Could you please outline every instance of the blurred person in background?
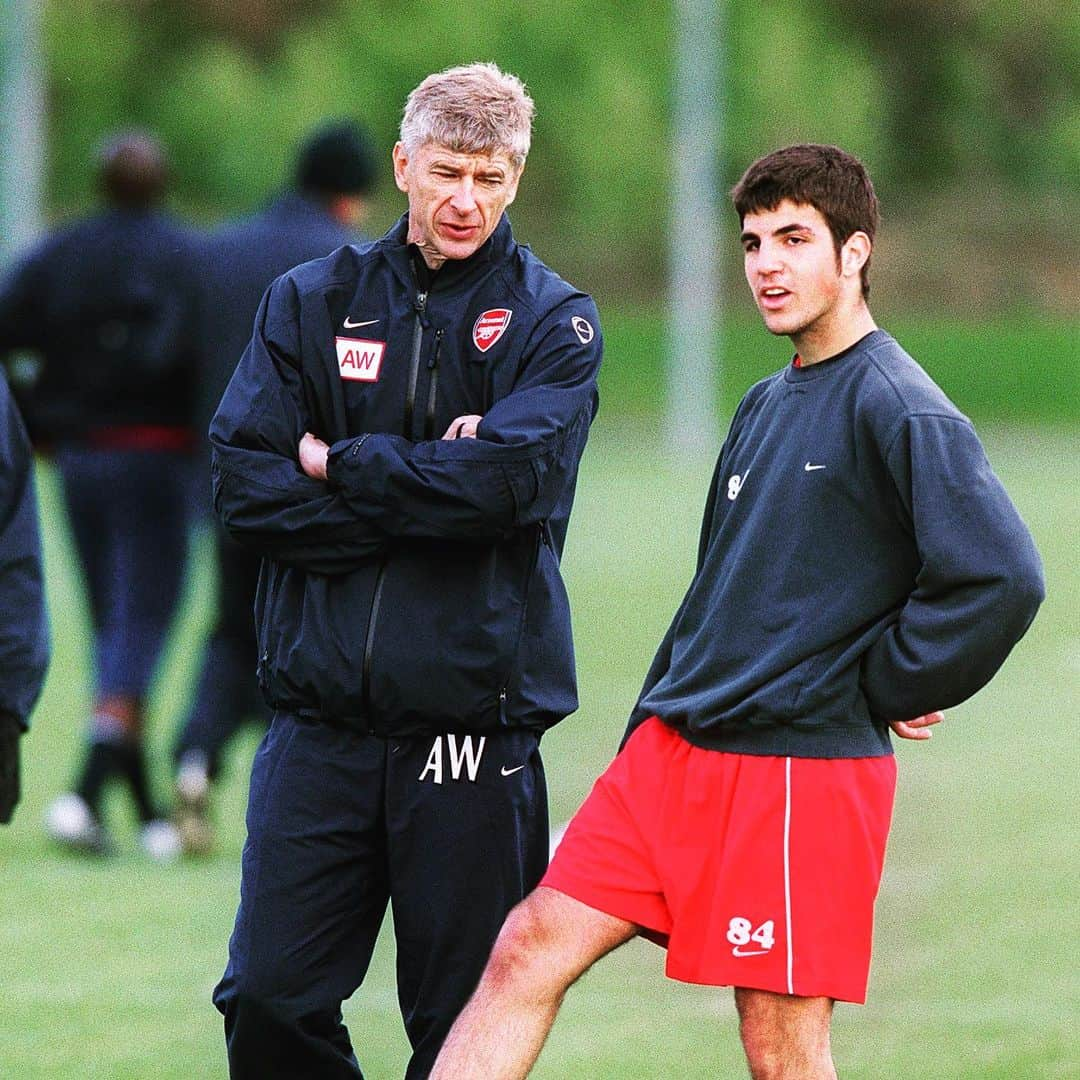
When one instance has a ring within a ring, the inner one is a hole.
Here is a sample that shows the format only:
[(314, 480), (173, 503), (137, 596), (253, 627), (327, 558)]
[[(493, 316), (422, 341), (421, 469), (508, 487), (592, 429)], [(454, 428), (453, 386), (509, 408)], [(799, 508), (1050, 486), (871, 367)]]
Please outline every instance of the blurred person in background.
[[(360, 243), (359, 228), (367, 216), (367, 197), (376, 179), (376, 163), (369, 137), (356, 122), (343, 120), (324, 123), (310, 133), (298, 150), (293, 184), (260, 213), (217, 229), (202, 245), (199, 409), (196, 423), (200, 448), (210, 448), (204, 436), (221, 396), (251, 336), (253, 320), (262, 295), (273, 280), (296, 265), (328, 254), (346, 243)], [(208, 638), (193, 704), (175, 744), (177, 823), (185, 852), (204, 855), (213, 846), (208, 797), (226, 744), (246, 720), (269, 722), (270, 714), (259, 692), (255, 672), (257, 658), (253, 607), (261, 555), (232, 541), (215, 518), (214, 535), (217, 568), (216, 621)], [(198, 490), (209, 508), (209, 463), (206, 459)]]
[(474, 64), (429, 76), (409, 95), (393, 156), (395, 179), (409, 209), (383, 238), (364, 248), (350, 246), (288, 272), (273, 284), (260, 305), (253, 337), (211, 423), (215, 506), (229, 532), (264, 556), (256, 600), (260, 685), (275, 715), (252, 768), (239, 907), (226, 970), (213, 998), (224, 1019), (230, 1069), (233, 1077), (361, 1077), (340, 1007), (364, 979), (387, 907), (392, 904), (400, 1007), (412, 1049), (408, 1080), (426, 1076), (446, 1031), (474, 984), (506, 912), (537, 883), (547, 861), (549, 827), (540, 735), (577, 707), (569, 606), (559, 568), (580, 460), (595, 411), (602, 345), (595, 305), (515, 241), (505, 210), (515, 198), (531, 139), (533, 104), (520, 80), (488, 64)]
[(797, 352), (789, 366), (751, 387), (738, 407), (718, 459), (701, 529), (696, 573), (650, 667), (618, 754), (572, 820), (542, 883), (508, 918), (477, 990), (446, 1040), (431, 1080), (515, 1080), (529, 1074), (568, 988), (598, 959), (639, 934), (666, 946), (668, 977), (695, 984), (733, 986), (744, 1050), (754, 1080), (835, 1080), (830, 1024), (835, 1000), (863, 1003), (869, 974), (873, 916), (891, 819), (897, 772), (891, 737), (925, 741), (945, 708), (961, 703), (989, 681), (1030, 625), (1044, 594), (1042, 566), (1031, 536), (990, 465), (971, 423), (888, 333), (878, 328), (868, 308), (869, 266), (878, 220), (877, 198), (863, 164), (837, 147), (801, 143), (776, 151), (751, 165), (732, 193), (741, 228), (745, 275), (768, 331), (789, 337)]
[(49, 646), (42, 555), (31, 445), (2, 369), (0, 369), (0, 825), (9, 823), (20, 796), (20, 742), (41, 689), (49, 659)]
[(179, 835), (152, 795), (145, 750), (146, 696), (176, 610), (185, 569), (194, 442), (195, 306), (192, 234), (162, 209), (170, 174), (164, 149), (152, 134), (128, 131), (106, 140), (97, 158), (97, 181), (105, 207), (87, 218), (54, 231), (17, 263), (0, 286), (0, 352), (27, 349), (40, 355), (40, 376), (20, 398), (33, 442), (54, 456), (89, 599), (95, 672), (94, 702), (75, 788), (52, 803), (45, 824), (51, 837), (66, 848), (103, 854), (113, 847), (102, 817), (102, 799), (111, 782), (121, 782), (133, 799), (142, 848), (151, 856), (165, 860), (179, 854)]

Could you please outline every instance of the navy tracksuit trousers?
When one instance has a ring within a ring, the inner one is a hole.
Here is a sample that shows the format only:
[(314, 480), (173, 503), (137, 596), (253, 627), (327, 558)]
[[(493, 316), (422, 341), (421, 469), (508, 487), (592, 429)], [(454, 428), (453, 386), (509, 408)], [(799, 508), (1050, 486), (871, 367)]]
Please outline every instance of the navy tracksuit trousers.
[(190, 456), (176, 452), (88, 448), (80, 445), (58, 447), (56, 457), (75, 545), (85, 576), (94, 635), (97, 696), (117, 695), (142, 699), (147, 693), (180, 600), (186, 563), (191, 473)]
[(384, 739), (277, 712), (253, 763), (240, 901), (225, 974), (213, 997), (223, 1016), (232, 1078), (311, 1080), (363, 1077), (342, 1020), (341, 1005), (363, 981), (388, 902), (393, 905), (399, 1002), (413, 1054), (405, 1074), (407, 1080), (426, 1078), (449, 1027), (473, 990), (505, 916), (540, 880), (549, 856), (546, 787), (536, 734), (522, 731)]

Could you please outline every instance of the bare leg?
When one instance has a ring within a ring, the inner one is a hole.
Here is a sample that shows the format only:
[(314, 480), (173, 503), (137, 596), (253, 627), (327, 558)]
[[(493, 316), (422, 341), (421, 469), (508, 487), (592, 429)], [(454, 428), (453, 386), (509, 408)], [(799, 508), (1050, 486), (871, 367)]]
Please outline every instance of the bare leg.
[(598, 911), (555, 890), (540, 886), (509, 914), (476, 990), (450, 1031), (428, 1080), (518, 1080), (525, 1078), (538, 1057), (567, 989), (598, 959), (637, 934), (638, 926)]
[(837, 1076), (831, 1054), (830, 1029), (833, 1000), (826, 997), (800, 997), (736, 987), (735, 998), (740, 1018), (740, 1032), (753, 1080), (836, 1080)]

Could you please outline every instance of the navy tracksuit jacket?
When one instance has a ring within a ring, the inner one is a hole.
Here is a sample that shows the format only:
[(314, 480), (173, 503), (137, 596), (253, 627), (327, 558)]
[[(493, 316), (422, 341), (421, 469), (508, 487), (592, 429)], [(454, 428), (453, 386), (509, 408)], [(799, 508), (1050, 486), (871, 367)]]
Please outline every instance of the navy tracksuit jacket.
[(97, 696), (145, 698), (179, 598), (186, 556), (197, 338), (192, 233), (161, 210), (110, 207), (55, 230), (15, 263), (0, 285), (0, 354), (17, 349), (35, 350), (43, 361), (34, 386), (19, 390), (19, 405), (34, 443), (54, 445), (75, 544), (87, 584), (93, 624)]
[[(484, 247), (467, 261), (445, 263), (428, 290), (418, 282), (402, 220), (385, 238), (365, 249), (349, 247), (286, 274), (269, 290), (257, 317), (255, 336), (232, 378), (211, 428), (215, 506), (230, 535), (266, 556), (256, 604), (262, 689), (273, 708), (346, 720), (385, 735), (517, 727), (545, 730), (577, 707), (569, 612), (559, 566), (579, 460), (596, 409), (601, 342), (595, 306), (514, 241), (505, 218)], [(297, 446), (308, 429), (332, 445), (327, 484), (308, 479), (298, 467)], [(476, 440), (439, 441), (451, 420), (468, 412), (484, 416)]]
[(108, 208), (51, 233), (13, 266), (0, 286), (0, 352), (29, 348), (39, 353), (43, 361), (40, 376), (30, 391), (20, 393), (20, 406), (34, 442), (77, 442), (119, 428), (167, 427), (190, 430), (194, 397), (197, 338), (192, 234), (163, 211)]
[[(232, 1076), (360, 1076), (339, 1007), (361, 982), (387, 901), (393, 902), (400, 1004), (414, 1052), (406, 1076), (425, 1077), (450, 1024), (474, 986), (505, 913), (539, 881), (547, 859), (546, 799), (538, 736), (577, 706), (568, 603), (559, 568), (580, 457), (596, 407), (601, 341), (595, 306), (515, 242), (505, 217), (479, 252), (429, 274), (406, 243), (406, 217), (381, 240), (298, 267), (274, 283), (259, 309), (254, 336), (226, 391), (211, 428), (215, 507), (229, 533), (264, 556), (256, 604), (260, 686), (276, 715), (253, 769), (240, 905), (226, 973), (214, 997), (225, 1018)], [(296, 448), (307, 430), (331, 444), (327, 482), (309, 480), (299, 467)], [(464, 414), (482, 415), (477, 439), (440, 441), (451, 421)]]
[(28, 726), (30, 714), (41, 689), (50, 656), (42, 556), (31, 447), (23, 424), (0, 368), (0, 713), (14, 717), (24, 729)]

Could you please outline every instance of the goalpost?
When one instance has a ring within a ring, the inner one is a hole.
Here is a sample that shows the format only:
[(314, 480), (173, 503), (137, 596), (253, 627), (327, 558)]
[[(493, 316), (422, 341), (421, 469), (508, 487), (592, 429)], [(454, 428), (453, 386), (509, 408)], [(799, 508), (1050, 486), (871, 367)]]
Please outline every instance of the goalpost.
[(676, 22), (674, 67), (674, 116), (671, 154), (673, 177), (671, 220), (669, 225), (670, 305), (667, 366), (666, 443), (677, 452), (712, 455), (719, 449), (718, 388), (720, 379), (721, 319), (720, 233), (717, 210), (721, 151), (724, 0), (676, 0), (674, 11)]
[(7, 263), (13, 255), (36, 237), (41, 226), (42, 184), (44, 153), (45, 104), (40, 50), (38, 5), (35, 0), (5, 0), (0, 13), (0, 146), (4, 147), (0, 159), (0, 265)]

